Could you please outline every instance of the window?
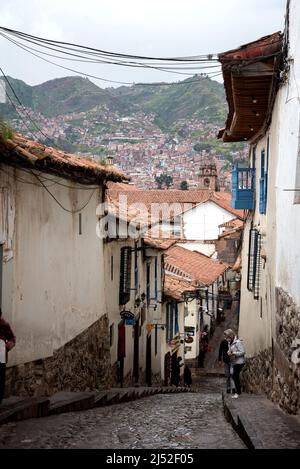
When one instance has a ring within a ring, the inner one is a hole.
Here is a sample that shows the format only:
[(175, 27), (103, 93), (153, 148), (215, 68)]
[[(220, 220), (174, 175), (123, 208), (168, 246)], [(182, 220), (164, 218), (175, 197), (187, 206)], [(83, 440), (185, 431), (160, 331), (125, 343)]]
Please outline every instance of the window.
[(267, 199), (268, 185), (268, 171), (269, 149), (269, 140), (268, 138), (267, 147), (267, 152), (265, 156), (265, 149), (262, 149), (261, 154), (261, 161), (260, 182), (260, 190), (259, 209), (259, 213), (264, 214), (266, 214)]
[(79, 213), (79, 235), (82, 235), (82, 215), (83, 214)]
[(132, 248), (128, 247), (121, 248), (120, 265), (120, 279), (119, 300), (119, 304), (122, 305), (126, 304), (130, 299), (131, 275), (131, 249)]
[(168, 342), (170, 338), (170, 303), (167, 303), (166, 306), (166, 341)]
[(256, 228), (250, 230), (249, 242), (248, 265), (247, 287), (249, 291), (252, 291), (255, 299), (259, 299), (260, 282), (261, 262), (261, 235)]
[(232, 172), (232, 208), (238, 209), (253, 210), (255, 198), (254, 199), (255, 191), (255, 168), (239, 168), (237, 165)]
[(112, 347), (114, 340), (114, 324), (110, 325), (110, 347)]
[(146, 297), (148, 307), (150, 303), (150, 280), (151, 268), (150, 270), (151, 264), (149, 260), (146, 265)]
[(158, 328), (156, 324), (155, 326), (155, 355), (157, 355), (158, 351)]
[(114, 277), (113, 273), (115, 272), (113, 272), (114, 268), (114, 261), (113, 263), (114, 259), (112, 255), (111, 257), (111, 280), (112, 282)]
[(175, 322), (174, 320), (175, 324), (175, 335), (178, 334), (179, 330), (178, 317), (178, 305), (176, 302), (174, 306), (175, 312), (174, 310), (175, 314)]
[(174, 332), (174, 305), (172, 302), (170, 305), (170, 332), (169, 337), (170, 335), (170, 340), (172, 340)]
[(159, 299), (158, 298), (158, 260), (156, 256), (155, 259), (155, 267), (154, 265), (155, 269), (155, 300)]
[(134, 258), (134, 287), (137, 293), (138, 287), (138, 256), (137, 245), (135, 245)]

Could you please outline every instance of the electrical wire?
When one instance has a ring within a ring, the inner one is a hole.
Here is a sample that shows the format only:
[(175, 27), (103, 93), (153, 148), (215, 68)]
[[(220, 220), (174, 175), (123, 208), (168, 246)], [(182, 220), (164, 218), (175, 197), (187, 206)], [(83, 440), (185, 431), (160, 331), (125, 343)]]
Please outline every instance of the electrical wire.
[[(132, 85), (141, 86), (155, 86), (160, 85), (158, 86), (180, 85), (185, 85), (188, 81), (176, 82), (169, 82), (171, 83), (164, 82), (144, 83), (140, 83), (120, 81), (109, 79), (104, 78), (99, 76), (90, 74), (85, 72), (68, 67), (62, 65), (47, 59), (29, 50), (24, 46), (17, 46), (24, 50), (28, 53), (46, 62), (59, 68), (67, 70), (77, 74), (83, 76), (96, 79), (105, 82), (123, 85), (127, 85), (132, 86)], [(199, 80), (194, 80), (190, 83), (199, 82)], [(208, 77), (210, 72), (204, 74)], [(183, 73), (187, 76), (192, 74)], [(10, 39), (7, 39), (11, 42), (14, 42)], [(215, 73), (214, 71), (210, 73)], [(192, 75), (195, 76), (195, 74)]]
[(2, 27), (0, 25), (0, 29), (8, 34), (16, 35), (23, 38), (37, 40), (44, 43), (51, 44), (55, 44), (56, 46), (65, 47), (70, 46), (75, 47), (81, 50), (85, 50), (89, 52), (93, 52), (100, 53), (106, 56), (135, 59), (148, 60), (179, 62), (199, 62), (203, 60), (207, 61), (218, 60), (213, 58), (217, 54), (201, 54), (196, 56), (176, 57), (153, 57), (137, 55), (117, 53), (94, 48), (73, 43), (53, 40), (51, 40), (36, 36), (26, 33), (8, 28)]
[(65, 211), (72, 214), (80, 212), (88, 205), (94, 194), (96, 189), (93, 190), (90, 195), (87, 201), (81, 208), (74, 210), (67, 209), (67, 208), (63, 206), (61, 202), (59, 202), (57, 198), (52, 193), (39, 177), (39, 176), (34, 173), (34, 172), (30, 170), (31, 173), (34, 177), (38, 178), (37, 179), (43, 187), (58, 205)]
[[(30, 42), (40, 47), (44, 47), (44, 48), (58, 52), (63, 55), (58, 56), (56, 55), (47, 53), (25, 45), (17, 41), (10, 38), (2, 32), (0, 35), (9, 41), (14, 43), (16, 45), (25, 47), (30, 50), (61, 59), (75, 61), (91, 63), (99, 63), (104, 64), (117, 65), (129, 67), (144, 68), (148, 68), (157, 70), (162, 71), (167, 71), (174, 70), (198, 70), (202, 69), (220, 67), (220, 64), (212, 65), (202, 65), (206, 62), (201, 62), (201, 65), (195, 67), (188, 66), (190, 67), (181, 66), (179, 67), (166, 65), (157, 67), (155, 63), (151, 64), (144, 62), (145, 63), (120, 60), (115, 59), (114, 61), (103, 60), (87, 59), (86, 60), (85, 55), (69, 53), (69, 52), (62, 51), (55, 47), (50, 47), (39, 43), (39, 42), (28, 40), (24, 42)], [(71, 58), (62, 56), (67, 55), (73, 56)], [(211, 61), (207, 61), (207, 63), (211, 64)], [(78, 56), (78, 59), (73, 58)]]

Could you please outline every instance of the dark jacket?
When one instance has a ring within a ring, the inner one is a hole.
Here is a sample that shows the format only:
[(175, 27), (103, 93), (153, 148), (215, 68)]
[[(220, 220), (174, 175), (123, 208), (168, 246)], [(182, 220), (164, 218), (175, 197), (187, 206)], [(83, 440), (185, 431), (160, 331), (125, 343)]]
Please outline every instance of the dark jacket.
[[(0, 318), (0, 339), (1, 339), (5, 342), (6, 346), (6, 352), (10, 351), (15, 345), (16, 341), (16, 338), (8, 322), (6, 321), (1, 317)], [(7, 355), (6, 358), (7, 360)]]
[(188, 366), (185, 366), (184, 371), (184, 384), (188, 385), (189, 387), (192, 383), (192, 378), (190, 368), (189, 370)]
[(227, 340), (225, 339), (223, 339), (220, 345), (219, 350), (219, 354), (218, 359), (219, 361), (223, 361), (224, 363), (228, 363), (230, 362), (230, 358), (228, 354), (227, 353), (229, 349), (229, 344)]

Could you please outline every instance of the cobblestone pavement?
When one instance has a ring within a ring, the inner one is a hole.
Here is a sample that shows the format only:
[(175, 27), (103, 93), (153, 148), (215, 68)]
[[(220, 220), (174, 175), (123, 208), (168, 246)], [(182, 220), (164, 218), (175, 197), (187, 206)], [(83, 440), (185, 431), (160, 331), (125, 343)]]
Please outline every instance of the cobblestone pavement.
[(240, 449), (245, 447), (242, 442), (224, 418), (221, 394), (223, 380), (219, 378), (204, 378), (197, 393), (162, 394), (141, 399), (131, 402), (93, 409), (86, 411), (62, 414), (38, 419), (33, 419), (19, 422), (9, 423), (0, 427), (0, 448), (75, 448), (140, 449), (144, 448), (155, 449), (188, 449), (207, 448)]

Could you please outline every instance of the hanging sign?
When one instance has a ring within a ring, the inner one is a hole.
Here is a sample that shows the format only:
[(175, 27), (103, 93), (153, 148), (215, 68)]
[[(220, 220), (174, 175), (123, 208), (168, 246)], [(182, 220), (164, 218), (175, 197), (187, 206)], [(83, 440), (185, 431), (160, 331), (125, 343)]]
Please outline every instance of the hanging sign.
[(129, 319), (134, 319), (135, 317), (134, 313), (133, 313), (130, 311), (124, 310), (120, 312), (120, 314), (121, 318), (126, 320)]
[(125, 325), (134, 326), (135, 324), (135, 319), (125, 319)]
[(186, 336), (188, 337), (184, 337), (186, 338), (184, 339), (186, 343), (192, 343), (194, 341), (193, 337), (189, 336)]

